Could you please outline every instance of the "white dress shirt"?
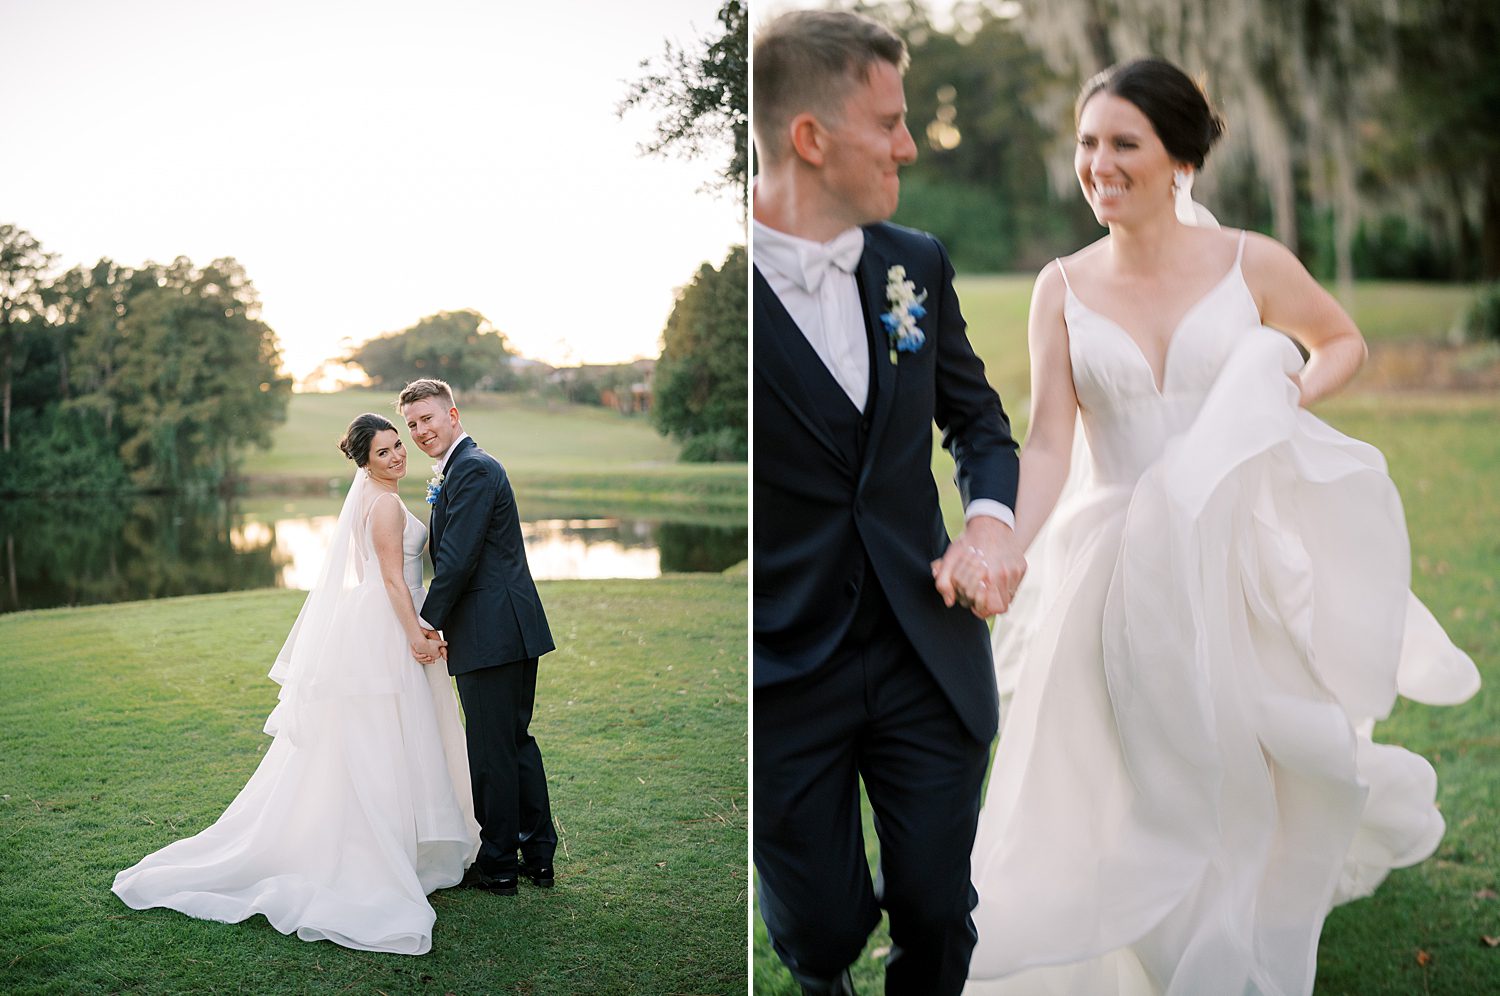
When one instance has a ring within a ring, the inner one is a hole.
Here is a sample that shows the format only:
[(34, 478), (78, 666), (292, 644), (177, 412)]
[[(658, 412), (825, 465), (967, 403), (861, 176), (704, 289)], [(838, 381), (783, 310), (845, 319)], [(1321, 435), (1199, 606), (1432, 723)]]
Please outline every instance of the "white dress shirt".
[(863, 251), (864, 237), (861, 228), (849, 228), (828, 242), (820, 243), (779, 232), (757, 221), (754, 225), (753, 261), (818, 356), (858, 410), (865, 411), (870, 377), (867, 334), (854, 272)]
[[(471, 438), (465, 431), (458, 437), (433, 466), (434, 476), (444, 474), (449, 460), (460, 443), (465, 439)], [(419, 613), (418, 618), (419, 625), (424, 629), (430, 630), (435, 629)], [(435, 565), (435, 549), (433, 559)]]
[[(824, 244), (783, 233), (755, 220), (753, 227), (753, 262), (823, 363), (861, 413), (865, 410), (870, 376), (867, 333), (855, 273), (863, 248), (863, 230), (850, 228)], [(1012, 509), (993, 499), (981, 498), (971, 501), (965, 509), (965, 521), (981, 515), (995, 518), (1014, 528), (1015, 521)]]
[(458, 436), (434, 466), (434, 474), (440, 474), (444, 473), (447, 464), (452, 455), (463, 440), (470, 438), (469, 433), (463, 432)]

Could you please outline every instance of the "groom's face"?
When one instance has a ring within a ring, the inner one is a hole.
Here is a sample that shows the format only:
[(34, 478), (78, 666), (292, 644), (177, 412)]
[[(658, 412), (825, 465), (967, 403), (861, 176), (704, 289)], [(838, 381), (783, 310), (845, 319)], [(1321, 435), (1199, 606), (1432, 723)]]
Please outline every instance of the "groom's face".
[(823, 171), (824, 181), (833, 197), (846, 211), (850, 225), (863, 225), (887, 219), (895, 212), (899, 198), (899, 169), (917, 159), (917, 149), (906, 124), (906, 104), (900, 71), (888, 61), (876, 60), (869, 68), (868, 78), (854, 86), (846, 99), (840, 120), (828, 126)]
[(448, 450), (461, 432), (457, 408), (444, 407), (440, 400), (435, 398), (425, 398), (405, 404), (403, 411), (412, 440), (429, 457), (440, 459)]

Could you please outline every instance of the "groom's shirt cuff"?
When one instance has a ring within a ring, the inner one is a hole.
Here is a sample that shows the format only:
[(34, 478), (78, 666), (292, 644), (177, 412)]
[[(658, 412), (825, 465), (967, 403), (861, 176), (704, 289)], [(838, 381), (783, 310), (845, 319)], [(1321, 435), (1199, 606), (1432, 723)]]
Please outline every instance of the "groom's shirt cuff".
[(977, 498), (969, 503), (965, 511), (965, 523), (976, 517), (983, 516), (997, 519), (1011, 528), (1015, 529), (1015, 518), (1013, 510), (997, 500), (984, 498)]
[(435, 631), (437, 628), (428, 623), (424, 617), (419, 614), (418, 619), (419, 624), (422, 628)]

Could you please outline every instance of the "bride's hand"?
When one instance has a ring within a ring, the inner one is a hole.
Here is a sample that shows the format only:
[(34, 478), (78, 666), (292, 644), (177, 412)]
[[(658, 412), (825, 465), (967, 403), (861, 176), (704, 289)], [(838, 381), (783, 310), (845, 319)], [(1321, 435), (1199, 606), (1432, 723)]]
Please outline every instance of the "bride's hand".
[(448, 658), (447, 643), (442, 637), (439, 631), (425, 628), (421, 629), (424, 636), (431, 640), (441, 644), (441, 657), (445, 662)]
[(440, 657), (446, 660), (446, 641), (433, 638), (425, 637), (411, 642), (410, 646), (413, 656), (419, 663), (426, 664), (432, 663)]
[(990, 516), (975, 516), (966, 526), (964, 531), (950, 545), (944, 556), (931, 564), (936, 589), (948, 607), (956, 605), (969, 609), (975, 616), (982, 619), (1006, 612), (1026, 570), (1026, 562), (1011, 527)]

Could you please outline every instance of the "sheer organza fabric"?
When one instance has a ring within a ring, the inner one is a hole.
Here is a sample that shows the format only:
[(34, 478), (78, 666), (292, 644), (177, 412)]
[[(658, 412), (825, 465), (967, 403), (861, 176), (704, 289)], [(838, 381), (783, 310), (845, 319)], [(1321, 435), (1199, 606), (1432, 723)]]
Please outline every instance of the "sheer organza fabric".
[[(426, 894), (458, 883), (478, 848), (462, 726), (452, 684), (442, 664), (424, 667), (413, 659), (383, 584), (368, 532), (373, 502), (400, 500), (373, 487), (358, 473), (351, 487), (323, 567), (270, 674), (282, 687), (264, 729), (275, 739), (249, 782), (216, 822), (195, 836), (173, 842), (117, 876), (112, 890), (131, 908), (168, 907), (202, 919), (234, 923), (260, 913), (278, 930), (309, 940), (330, 940), (350, 948), (411, 954), (429, 951), (435, 915)], [(403, 574), (417, 611), (423, 596), (421, 562), (427, 529), (404, 509)]]
[(1292, 342), (1261, 324), (1236, 260), (1234, 268), (1185, 315), (1171, 340), (1161, 387), (1127, 332), (1068, 292), (1065, 312), (1082, 425), (1067, 493), (1027, 555), (1032, 569), (1011, 611), (995, 627), (995, 653), (1002, 694), (1002, 728), (973, 854), (979, 938), (967, 991), (978, 994), (1298, 994), (1311, 992), (1319, 932), (1332, 904), (1373, 891), (1388, 871), (1430, 856), (1443, 834), (1432, 768), (1422, 757), (1370, 737), (1399, 694), (1434, 705), (1459, 703), (1478, 690), (1477, 671), (1409, 591), (1409, 547), (1399, 496), (1376, 449), (1338, 433), (1301, 407), (1289, 374), (1303, 363)]

